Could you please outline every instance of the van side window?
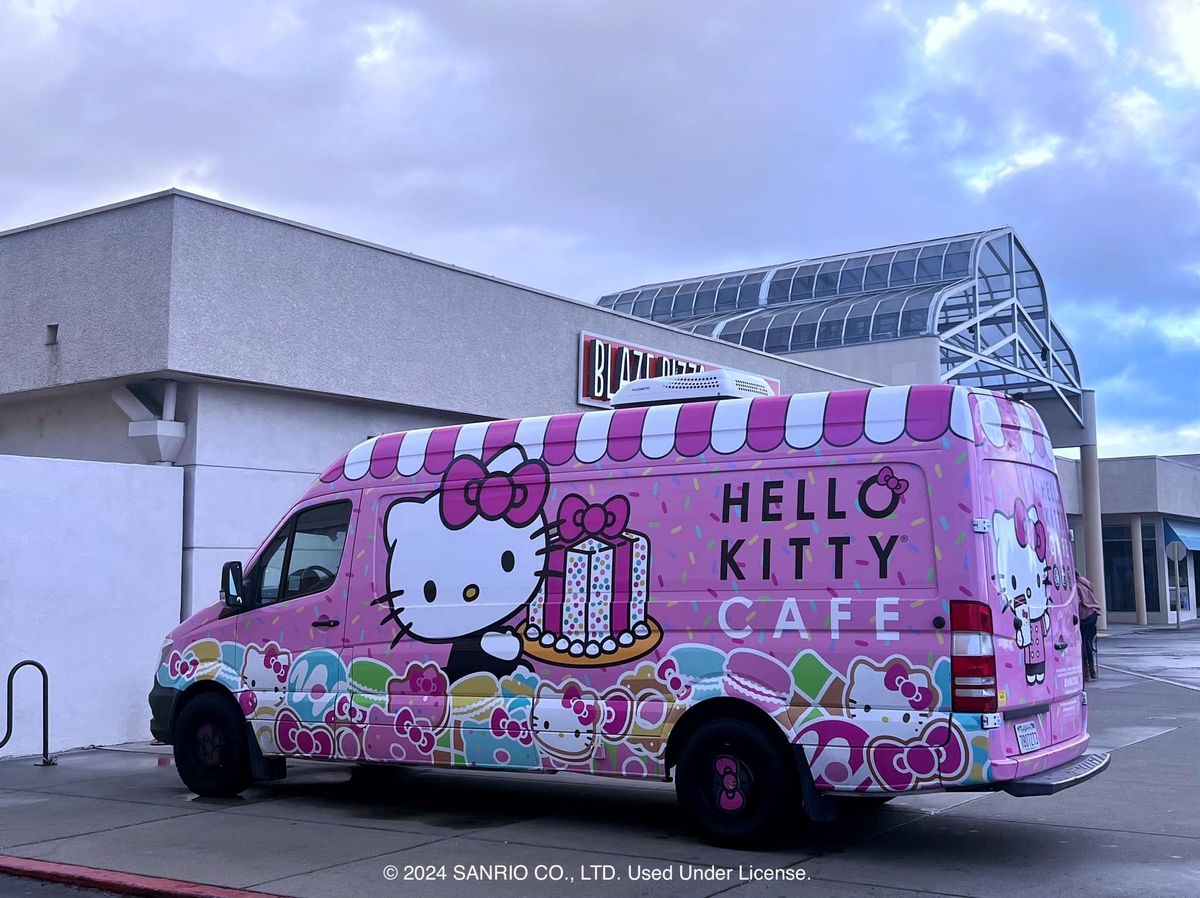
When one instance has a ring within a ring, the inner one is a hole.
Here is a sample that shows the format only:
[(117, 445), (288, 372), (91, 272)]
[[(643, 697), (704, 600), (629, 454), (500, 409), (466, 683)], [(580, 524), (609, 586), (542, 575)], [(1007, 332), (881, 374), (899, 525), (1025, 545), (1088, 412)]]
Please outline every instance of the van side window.
[[(279, 600), (281, 579), (286, 555), (287, 541), (286, 532), (276, 538), (263, 554), (261, 562), (256, 571), (253, 584), (260, 604), (270, 604)], [(261, 573), (261, 581), (258, 576), (259, 569)]]
[(304, 510), (297, 515), (290, 549), (286, 582), (285, 599), (323, 591), (331, 587), (335, 581), (347, 534), (351, 510), (351, 502), (340, 502)]
[(244, 589), (248, 607), (271, 605), (283, 600), (321, 592), (331, 587), (335, 581), (347, 535), (352, 508), (351, 501), (340, 501), (303, 509), (287, 521), (260, 555), (256, 563), (244, 577)]
[(247, 608), (275, 603), (280, 599), (280, 587), (287, 549), (290, 521), (280, 531), (265, 548), (254, 565), (245, 573), (243, 581), (243, 592)]

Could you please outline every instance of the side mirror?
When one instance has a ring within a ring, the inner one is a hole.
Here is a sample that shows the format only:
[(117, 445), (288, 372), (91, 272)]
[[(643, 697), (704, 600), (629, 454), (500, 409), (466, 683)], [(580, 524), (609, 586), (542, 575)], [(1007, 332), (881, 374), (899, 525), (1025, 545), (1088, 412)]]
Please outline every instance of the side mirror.
[(240, 561), (231, 561), (225, 563), (222, 568), (220, 597), (226, 607), (240, 609), (244, 606), (243, 589), (243, 576), (242, 565)]

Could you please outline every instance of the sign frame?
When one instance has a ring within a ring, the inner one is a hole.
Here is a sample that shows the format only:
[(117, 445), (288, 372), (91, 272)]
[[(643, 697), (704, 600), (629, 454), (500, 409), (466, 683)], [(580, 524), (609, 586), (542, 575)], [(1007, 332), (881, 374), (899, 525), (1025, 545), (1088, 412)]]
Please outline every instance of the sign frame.
[[(748, 374), (754, 374), (741, 369), (710, 362), (673, 352), (665, 351), (586, 330), (581, 330), (578, 338), (576, 374), (576, 404), (602, 409), (612, 409), (611, 403), (595, 397), (585, 388), (592, 373), (589, 369), (589, 341), (600, 341), (608, 346), (610, 353), (614, 347), (641, 355), (631, 361), (638, 366), (631, 374), (631, 380), (649, 376), (662, 376), (651, 370), (656, 360), (661, 364), (661, 360), (666, 359), (684, 366), (695, 366), (695, 370), (727, 370)], [(753, 375), (763, 377), (778, 396), (782, 384), (778, 379), (759, 375)], [(612, 380), (610, 375), (605, 377), (606, 385), (611, 385)], [(644, 373), (640, 366), (645, 362)]]

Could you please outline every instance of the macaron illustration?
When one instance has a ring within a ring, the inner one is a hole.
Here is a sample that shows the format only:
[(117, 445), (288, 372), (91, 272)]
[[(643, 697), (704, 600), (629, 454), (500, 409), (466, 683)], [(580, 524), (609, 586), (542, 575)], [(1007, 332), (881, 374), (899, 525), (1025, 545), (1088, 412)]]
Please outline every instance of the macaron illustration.
[(722, 684), (725, 674), (725, 654), (713, 646), (697, 644), (686, 644), (672, 649), (669, 656), (675, 662), (676, 674), (683, 684), (692, 687), (688, 700), (694, 702), (722, 694)]
[(392, 669), (383, 663), (369, 657), (361, 657), (353, 660), (349, 665), (348, 678), (353, 701), (358, 706), (368, 708), (373, 706), (386, 707), (388, 700), (388, 684), (393, 675)]
[(773, 716), (788, 708), (794, 684), (791, 671), (775, 658), (753, 649), (739, 648), (729, 653), (726, 660), (724, 686), (726, 695), (750, 700)]
[(202, 639), (192, 644), (189, 648), (199, 662), (198, 667), (193, 676), (194, 680), (209, 679), (217, 679), (221, 673), (221, 644), (213, 639)]
[(479, 724), (489, 721), (493, 710), (503, 704), (499, 684), (495, 677), (488, 673), (478, 673), (459, 680), (452, 684), (449, 691), (453, 716), (461, 720), (471, 720)]
[(292, 661), (288, 673), (287, 702), (301, 720), (321, 722), (334, 707), (339, 696), (347, 691), (347, 675), (345, 666), (337, 651), (323, 648), (304, 652)]

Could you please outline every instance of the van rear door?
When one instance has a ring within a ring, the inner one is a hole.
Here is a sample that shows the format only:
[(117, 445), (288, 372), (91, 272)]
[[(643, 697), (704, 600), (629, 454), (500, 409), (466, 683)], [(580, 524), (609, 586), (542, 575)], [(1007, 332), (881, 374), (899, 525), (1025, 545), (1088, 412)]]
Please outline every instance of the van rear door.
[(979, 535), (990, 578), (999, 709), (1003, 716), (1003, 754), (1010, 757), (1044, 749), (1077, 736), (1083, 728), (1081, 647), (1074, 593), (1075, 575), (1070, 538), (1055, 471), (1040, 465), (994, 457), (986, 459), (981, 492), (982, 509), (991, 509), (988, 531)]

